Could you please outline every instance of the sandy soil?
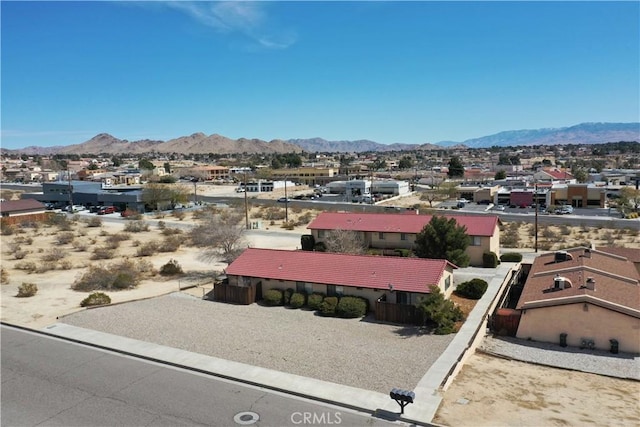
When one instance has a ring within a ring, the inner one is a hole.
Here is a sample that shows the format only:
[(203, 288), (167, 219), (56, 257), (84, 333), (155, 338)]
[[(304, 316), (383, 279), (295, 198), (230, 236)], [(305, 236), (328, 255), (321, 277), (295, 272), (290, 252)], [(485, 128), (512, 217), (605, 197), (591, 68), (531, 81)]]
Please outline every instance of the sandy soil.
[[(640, 383), (531, 365), (478, 354), (472, 356), (452, 385), (443, 395), (444, 400), (434, 422), (453, 426), (500, 425), (556, 426), (605, 425), (640, 425)], [(78, 252), (69, 244), (55, 243), (59, 233), (56, 227), (42, 227), (38, 230), (28, 229), (21, 233), (1, 237), (0, 255), (2, 268), (8, 272), (8, 283), (0, 287), (1, 317), (3, 321), (37, 329), (56, 322), (56, 317), (80, 310), (79, 303), (88, 294), (71, 290), (70, 286), (78, 275), (82, 274), (93, 261), (89, 259), (91, 251)], [(227, 265), (220, 263), (209, 263), (198, 260), (198, 249), (183, 246), (175, 253), (160, 253), (148, 258), (156, 269), (172, 258), (180, 263), (187, 275), (179, 279), (167, 279), (157, 276), (146, 280), (136, 289), (109, 293), (114, 303), (152, 297), (172, 292), (186, 286), (197, 286), (186, 291), (199, 297), (211, 289), (212, 273), (223, 269)], [(565, 246), (581, 244), (586, 238), (596, 238), (603, 244), (614, 239), (628, 246), (640, 246), (640, 239), (625, 234), (615, 235), (613, 231), (574, 228), (569, 231), (549, 227), (561, 237), (557, 239)], [(122, 232), (125, 220), (114, 223), (103, 222), (102, 227), (90, 228), (80, 221), (73, 226), (74, 240), (93, 239), (99, 244), (110, 235)], [(63, 251), (71, 268), (51, 270), (41, 273), (29, 273), (15, 268), (18, 263), (28, 261), (43, 265), (41, 258), (52, 251)], [(306, 224), (300, 224), (288, 235), (271, 238), (252, 236), (248, 243), (255, 247), (274, 247), (294, 249), (299, 245), (299, 235), (306, 233)], [(122, 242), (117, 250), (118, 257), (136, 259), (134, 241), (142, 243), (161, 238), (156, 220), (151, 222), (150, 232), (133, 233), (130, 239)], [(232, 188), (201, 185), (197, 194), (222, 194), (242, 200), (244, 195), (235, 193)], [(40, 290), (32, 298), (16, 298), (17, 288), (23, 282), (35, 282)], [(265, 227), (282, 232), (282, 220), (265, 220), (264, 213), (254, 209), (251, 213), (252, 217), (261, 216)], [(22, 260), (14, 260), (12, 241), (31, 238), (32, 242), (18, 245), (23, 250), (28, 252)], [(412, 206), (422, 201), (412, 196), (387, 202), (396, 206)], [(521, 245), (525, 246), (530, 238), (528, 225), (518, 227)], [(188, 216), (181, 221), (169, 216), (161, 219), (170, 227), (193, 220)], [(290, 215), (294, 220), (305, 213), (290, 211)], [(284, 195), (277, 192), (268, 196), (275, 199)], [(294, 191), (309, 192), (308, 188)]]

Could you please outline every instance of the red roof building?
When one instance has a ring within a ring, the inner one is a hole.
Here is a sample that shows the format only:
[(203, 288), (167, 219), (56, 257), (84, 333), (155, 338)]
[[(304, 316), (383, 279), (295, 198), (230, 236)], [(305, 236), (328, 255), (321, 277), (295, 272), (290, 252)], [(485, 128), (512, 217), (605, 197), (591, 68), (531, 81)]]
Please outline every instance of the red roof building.
[(567, 343), (571, 345), (609, 349), (611, 339), (617, 340), (621, 351), (640, 353), (640, 276), (633, 262), (624, 256), (589, 248), (578, 248), (542, 255), (535, 259), (516, 307), (522, 312), (517, 337), (557, 343), (560, 334), (567, 334)]
[(420, 297), (430, 293), (430, 287), (436, 285), (448, 296), (453, 290), (453, 270), (457, 267), (445, 260), (436, 260), (417, 258), (391, 257), (300, 251), (248, 248), (225, 270), (231, 286), (261, 286), (261, 292), (275, 288), (284, 290), (290, 288), (310, 294), (315, 292), (327, 295), (353, 295), (367, 298), (372, 308), (376, 300), (386, 294), (389, 300), (394, 299), (406, 304), (418, 303)]
[[(321, 212), (308, 226), (316, 242), (324, 242), (331, 230), (347, 230), (362, 233), (363, 240), (368, 247), (383, 249), (413, 249), (416, 235), (432, 220), (432, 215), (387, 214), (379, 213)], [(472, 240), (471, 244), (467, 249), (470, 259), (470, 265), (482, 266), (482, 256), (484, 252), (494, 252), (499, 256), (499, 236), (498, 217), (494, 215), (442, 215), (447, 218), (454, 218), (458, 224), (464, 226)]]

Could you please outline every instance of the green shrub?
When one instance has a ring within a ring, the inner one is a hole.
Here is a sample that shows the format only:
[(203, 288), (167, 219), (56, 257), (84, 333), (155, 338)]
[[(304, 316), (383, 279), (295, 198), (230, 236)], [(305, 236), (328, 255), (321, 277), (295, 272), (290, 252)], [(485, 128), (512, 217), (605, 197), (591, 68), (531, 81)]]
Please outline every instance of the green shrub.
[(306, 234), (301, 236), (301, 246), (302, 250), (307, 251), (313, 251), (314, 249), (315, 244), (315, 240), (314, 236), (310, 234)]
[(275, 306), (282, 305), (283, 301), (283, 291), (276, 289), (271, 289), (264, 292), (263, 299), (265, 304), (271, 306)]
[(88, 296), (80, 302), (81, 307), (96, 306), (102, 305), (106, 305), (111, 303), (111, 299), (108, 295), (101, 292), (94, 292)]
[(19, 297), (31, 297), (33, 296), (37, 293), (38, 289), (36, 284), (32, 283), (23, 282), (18, 288), (18, 292), (16, 296)]
[(289, 302), (289, 306), (293, 308), (299, 308), (305, 305), (306, 295), (303, 293), (295, 292), (291, 297)]
[(290, 299), (294, 292), (294, 290), (290, 288), (287, 288), (283, 293), (283, 301), (284, 305), (289, 305)]
[(314, 246), (314, 251), (322, 252), (326, 252), (327, 249), (325, 243), (323, 242), (316, 242)]
[(413, 250), (401, 248), (403, 249), (395, 249), (395, 254), (396, 252), (397, 256), (406, 257), (410, 257), (412, 251)]
[(367, 312), (367, 302), (365, 299), (358, 297), (347, 296), (340, 298), (336, 308), (336, 314), (341, 317), (346, 318), (356, 318), (365, 316)]
[(339, 300), (337, 297), (325, 297), (319, 309), (320, 313), (324, 316), (333, 316), (336, 314), (336, 310)]
[(314, 293), (310, 295), (309, 295), (307, 299), (307, 305), (309, 309), (314, 310), (319, 310), (325, 296), (323, 294), (319, 293)]
[(482, 279), (476, 278), (469, 281), (459, 284), (456, 289), (456, 294), (466, 298), (473, 299), (479, 299), (483, 296), (486, 291), (488, 287), (488, 283)]
[(500, 260), (503, 262), (521, 262), (523, 257), (521, 253), (510, 252), (512, 253), (505, 253), (501, 255)]
[(164, 276), (167, 276), (181, 274), (183, 273), (183, 269), (177, 261), (173, 259), (170, 260), (170, 261), (163, 265), (160, 269), (159, 273)]
[(496, 268), (498, 265), (498, 259), (497, 255), (493, 252), (486, 252), (484, 253), (483, 254), (483, 267), (486, 268)]
[(462, 320), (464, 316), (460, 308), (455, 305), (451, 300), (445, 298), (440, 289), (436, 286), (432, 286), (430, 294), (421, 301), (419, 307), (425, 315), (425, 320), (435, 325), (434, 333), (440, 335), (444, 335), (456, 332), (455, 322)]

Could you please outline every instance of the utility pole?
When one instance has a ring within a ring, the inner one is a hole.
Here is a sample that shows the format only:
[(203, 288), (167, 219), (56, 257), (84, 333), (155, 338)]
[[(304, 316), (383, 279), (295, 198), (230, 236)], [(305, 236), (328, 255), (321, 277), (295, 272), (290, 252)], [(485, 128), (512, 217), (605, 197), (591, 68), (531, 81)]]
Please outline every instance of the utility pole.
[(289, 223), (288, 222), (288, 204), (287, 185), (287, 181), (288, 177), (289, 176), (285, 175), (284, 182), (285, 203), (285, 222)]
[(249, 222), (248, 208), (247, 191), (247, 174), (245, 169), (244, 174), (244, 201), (246, 229), (250, 229)]
[(538, 180), (534, 179), (534, 198), (535, 220), (535, 246), (534, 244), (535, 249), (535, 253), (539, 252), (538, 251), (538, 218), (539, 204), (539, 200), (537, 192), (537, 181)]
[(67, 173), (68, 183), (69, 203), (69, 213), (73, 213), (73, 191), (72, 187), (70, 171), (67, 164)]

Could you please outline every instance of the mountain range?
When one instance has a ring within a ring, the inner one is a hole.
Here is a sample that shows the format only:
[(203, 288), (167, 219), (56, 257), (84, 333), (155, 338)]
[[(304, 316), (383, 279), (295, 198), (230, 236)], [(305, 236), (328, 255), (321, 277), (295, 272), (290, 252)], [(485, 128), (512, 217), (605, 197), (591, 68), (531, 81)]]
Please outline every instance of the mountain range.
[(584, 123), (569, 127), (503, 131), (492, 135), (457, 142), (453, 141), (442, 141), (435, 144), (383, 144), (368, 140), (343, 141), (328, 141), (321, 138), (278, 140), (266, 141), (258, 139), (231, 139), (217, 134), (209, 135), (198, 133), (165, 141), (150, 140), (126, 141), (105, 133), (99, 134), (89, 140), (79, 144), (51, 147), (40, 147), (34, 146), (13, 150), (2, 149), (3, 154), (17, 153), (31, 155), (76, 154), (105, 154), (110, 155), (121, 154), (168, 153), (199, 154), (269, 153), (312, 152), (373, 152), (419, 150), (449, 149), (466, 147), (471, 148), (538, 145), (590, 144), (625, 141), (640, 141), (640, 123)]

